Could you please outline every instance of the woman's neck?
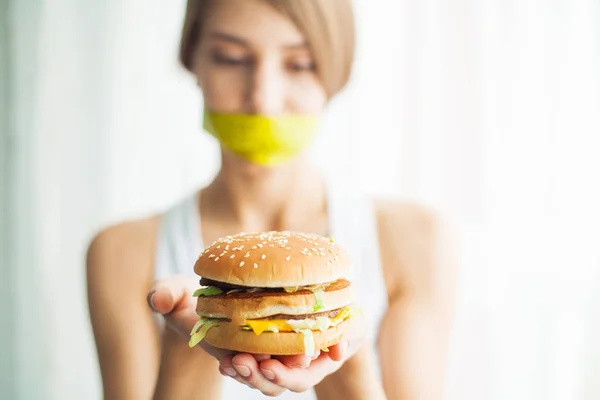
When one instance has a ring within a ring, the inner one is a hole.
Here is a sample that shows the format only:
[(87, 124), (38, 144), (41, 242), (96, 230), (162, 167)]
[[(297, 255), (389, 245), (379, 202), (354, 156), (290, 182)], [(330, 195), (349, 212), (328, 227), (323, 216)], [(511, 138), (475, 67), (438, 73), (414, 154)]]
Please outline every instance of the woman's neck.
[(325, 188), (321, 176), (301, 158), (273, 168), (243, 165), (238, 160), (230, 161), (224, 158), (222, 167), (213, 182), (204, 190), (203, 195), (207, 201), (203, 203), (206, 211), (213, 218), (233, 226), (238, 226), (240, 230), (255, 231), (278, 230), (301, 226), (304, 219), (316, 213), (325, 213)]

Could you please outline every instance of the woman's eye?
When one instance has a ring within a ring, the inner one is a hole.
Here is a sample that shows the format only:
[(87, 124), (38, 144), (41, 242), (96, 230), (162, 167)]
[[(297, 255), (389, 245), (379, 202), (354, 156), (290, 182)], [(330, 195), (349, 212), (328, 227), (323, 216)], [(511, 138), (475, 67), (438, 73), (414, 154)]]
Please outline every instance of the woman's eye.
[(216, 53), (212, 57), (214, 62), (219, 65), (236, 66), (242, 66), (251, 64), (252, 60), (247, 57), (234, 57)]
[(295, 62), (293, 63), (289, 63), (287, 67), (290, 71), (295, 72), (311, 72), (315, 70), (315, 64), (312, 62)]

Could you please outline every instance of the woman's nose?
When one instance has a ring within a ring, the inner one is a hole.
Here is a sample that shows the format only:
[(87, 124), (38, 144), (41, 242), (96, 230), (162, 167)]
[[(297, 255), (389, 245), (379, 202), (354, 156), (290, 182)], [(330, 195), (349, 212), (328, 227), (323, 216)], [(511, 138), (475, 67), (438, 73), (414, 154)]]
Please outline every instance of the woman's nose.
[(276, 63), (271, 61), (266, 61), (257, 64), (250, 70), (248, 78), (247, 101), (247, 111), (251, 114), (280, 114), (284, 112), (285, 104), (285, 78), (284, 73)]

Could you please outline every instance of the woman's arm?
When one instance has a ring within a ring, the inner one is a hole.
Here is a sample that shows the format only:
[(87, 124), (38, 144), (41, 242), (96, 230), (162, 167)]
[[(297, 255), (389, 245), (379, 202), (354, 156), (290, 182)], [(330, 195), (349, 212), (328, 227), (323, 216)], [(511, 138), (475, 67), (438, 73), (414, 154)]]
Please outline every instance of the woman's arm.
[[(154, 258), (156, 230), (156, 219), (125, 224), (107, 229), (96, 237), (90, 246), (87, 263), (87, 274), (89, 306), (101, 369), (105, 399), (213, 399), (219, 396), (221, 377), (218, 371), (218, 362), (200, 348), (190, 349), (187, 343), (187, 333), (182, 334), (166, 327), (162, 335), (147, 303), (148, 292), (153, 284)], [(197, 285), (197, 279), (179, 280), (190, 283), (177, 285), (180, 290), (166, 296), (167, 300), (158, 305), (164, 309), (191, 301), (187, 291)], [(192, 304), (188, 309), (192, 323), (198, 318), (195, 314), (195, 308)], [(159, 295), (157, 301), (162, 301)]]
[(179, 277), (169, 277), (154, 285), (150, 295), (148, 299), (155, 311), (164, 315), (167, 326), (164, 333), (162, 343), (162, 355), (158, 380), (154, 396), (154, 400), (180, 399), (211, 400), (221, 398), (221, 386), (223, 379), (218, 371), (219, 363), (216, 358), (209, 354), (200, 346), (190, 349), (188, 345), (189, 333), (198, 319), (195, 310), (196, 299), (191, 295), (198, 285), (198, 279)]
[(364, 399), (377, 400), (385, 400), (386, 398), (381, 382), (374, 367), (375, 363), (371, 349), (371, 343), (364, 343), (360, 349), (350, 358), (346, 360), (339, 370), (328, 376), (319, 384), (315, 388), (316, 395), (319, 400), (335, 400), (339, 399), (350, 400), (360, 400)]
[(88, 251), (87, 264), (87, 282), (89, 309), (100, 365), (105, 399), (150, 399), (154, 390), (159, 360), (159, 337), (155, 323), (145, 301), (147, 291), (152, 283), (152, 269), (154, 241), (155, 221), (147, 220), (112, 227), (99, 234), (92, 242)]
[(388, 399), (401, 399), (438, 400), (443, 398), (443, 387), (449, 337), (454, 304), (454, 293), (457, 270), (454, 255), (455, 245), (443, 225), (432, 213), (415, 206), (390, 203), (378, 205), (379, 223), (379, 235), (381, 242), (383, 268), (389, 296), (389, 310), (381, 325), (379, 339), (379, 350), (384, 388)]

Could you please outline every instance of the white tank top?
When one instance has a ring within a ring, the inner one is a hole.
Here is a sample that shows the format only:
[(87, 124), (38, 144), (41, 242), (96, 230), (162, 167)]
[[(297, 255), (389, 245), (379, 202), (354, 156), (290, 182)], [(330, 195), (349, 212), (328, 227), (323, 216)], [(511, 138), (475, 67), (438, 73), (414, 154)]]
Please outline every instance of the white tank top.
[[(371, 201), (362, 196), (350, 191), (340, 190), (332, 190), (330, 184), (327, 196), (327, 205), (330, 235), (349, 253), (352, 261), (351, 280), (357, 292), (357, 304), (365, 311), (364, 315), (368, 319), (370, 326), (368, 339), (373, 347), (373, 352), (377, 361), (377, 339), (380, 323), (387, 309), (387, 296), (381, 267), (375, 210)], [(192, 267), (205, 245), (202, 236), (198, 194), (194, 193), (173, 206), (162, 217), (158, 235), (155, 271), (155, 278), (159, 279), (171, 275), (184, 275), (196, 277)], [(239, 383), (232, 379), (225, 379), (221, 399), (237, 398), (246, 400), (263, 399), (269, 398), (259, 392)], [(312, 390), (304, 393), (287, 392), (278, 398), (287, 399), (317, 399)]]

